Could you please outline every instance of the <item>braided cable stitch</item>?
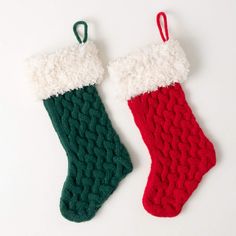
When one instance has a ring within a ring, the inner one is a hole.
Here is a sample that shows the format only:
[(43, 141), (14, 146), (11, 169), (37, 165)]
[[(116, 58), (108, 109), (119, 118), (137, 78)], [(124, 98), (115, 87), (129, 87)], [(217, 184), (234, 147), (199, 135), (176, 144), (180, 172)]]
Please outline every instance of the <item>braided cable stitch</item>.
[(149, 150), (152, 161), (151, 169), (143, 197), (143, 204), (145, 209), (150, 213), (156, 216), (167, 217), (172, 217), (177, 215), (181, 211), (182, 207), (195, 189), (196, 189), (204, 174), (215, 165), (216, 161), (214, 148), (212, 143), (208, 140), (199, 126), (185, 98), (185, 96), (180, 84), (178, 83), (167, 87), (160, 88), (150, 93), (146, 93), (128, 100), (128, 104), (133, 114), (135, 122), (139, 129), (145, 143)]
[(62, 192), (60, 204), (60, 209), (63, 216), (69, 220), (77, 222), (81, 222), (91, 219), (106, 199), (110, 196), (117, 186), (120, 181), (132, 170), (132, 165), (128, 154), (125, 148), (121, 143), (118, 136), (112, 127), (111, 123), (95, 87), (96, 86), (87, 86), (83, 88), (71, 91), (59, 96), (54, 96), (48, 99), (44, 100), (44, 104), (51, 118), (53, 125), (68, 156), (68, 174)]

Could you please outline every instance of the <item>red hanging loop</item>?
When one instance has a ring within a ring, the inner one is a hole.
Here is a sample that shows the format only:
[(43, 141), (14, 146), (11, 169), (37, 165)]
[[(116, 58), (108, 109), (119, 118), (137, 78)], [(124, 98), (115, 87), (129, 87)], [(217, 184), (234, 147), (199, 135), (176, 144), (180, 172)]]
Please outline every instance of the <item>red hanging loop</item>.
[[(161, 37), (164, 43), (165, 42), (169, 40), (168, 26), (167, 23), (167, 17), (165, 13), (163, 12), (159, 12), (156, 17), (156, 20), (157, 24)], [(161, 23), (161, 17), (163, 18), (164, 22), (164, 32), (163, 34), (163, 29)]]

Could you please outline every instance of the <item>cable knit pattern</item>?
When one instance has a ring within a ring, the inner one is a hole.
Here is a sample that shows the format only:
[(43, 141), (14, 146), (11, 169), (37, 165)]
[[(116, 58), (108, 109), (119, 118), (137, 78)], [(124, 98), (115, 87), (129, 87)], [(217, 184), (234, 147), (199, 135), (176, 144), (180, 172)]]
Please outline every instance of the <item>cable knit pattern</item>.
[(150, 92), (155, 90), (159, 87), (163, 87), (168, 86), (176, 82), (182, 82), (187, 79), (187, 77), (189, 70), (189, 64), (187, 60), (184, 52), (177, 40), (170, 39), (170, 40), (164, 43), (155, 43), (141, 49), (122, 58), (116, 60), (110, 63), (109, 67), (109, 71), (112, 77), (117, 79), (119, 82), (119, 87), (120, 97), (128, 100), (129, 99), (143, 93)]
[(61, 199), (60, 207), (62, 215), (69, 220), (79, 222), (85, 221), (91, 219), (104, 202), (112, 193), (116, 188), (118, 184), (128, 173), (132, 171), (132, 165), (128, 154), (125, 148), (121, 143), (118, 136), (114, 130), (108, 117), (104, 107), (96, 90), (95, 86), (89, 86), (81, 89), (71, 91), (59, 96), (54, 96), (44, 101), (44, 104), (49, 114), (55, 129), (66, 152), (68, 157), (68, 175), (64, 184)]
[(129, 106), (133, 114), (135, 122), (140, 131), (144, 141), (148, 148), (152, 159), (151, 169), (143, 198), (143, 205), (148, 212), (156, 216), (169, 217), (176, 216), (180, 212), (183, 205), (197, 187), (203, 176), (208, 170), (214, 166), (216, 162), (213, 144), (208, 140), (199, 126), (192, 112), (185, 99), (185, 96), (180, 84), (176, 84), (163, 88), (159, 88), (155, 91), (134, 97), (128, 101)]
[(46, 99), (50, 97), (50, 96), (62, 94), (68, 91), (90, 85), (98, 84), (102, 81), (104, 70), (102, 66), (101, 62), (97, 55), (98, 53), (95, 44), (92, 42), (88, 42), (84, 44), (76, 44), (72, 46), (62, 49), (56, 51), (56, 52), (39, 55), (32, 57), (27, 60), (27, 64), (29, 76), (33, 82), (38, 96), (41, 99)]

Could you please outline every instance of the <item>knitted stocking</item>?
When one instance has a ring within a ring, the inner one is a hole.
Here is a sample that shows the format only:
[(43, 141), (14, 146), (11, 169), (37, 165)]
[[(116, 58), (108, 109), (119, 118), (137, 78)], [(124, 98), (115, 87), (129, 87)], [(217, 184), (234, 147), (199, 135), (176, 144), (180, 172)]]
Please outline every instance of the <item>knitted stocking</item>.
[[(55, 129), (66, 152), (68, 159), (68, 174), (62, 192), (60, 203), (60, 209), (63, 216), (69, 220), (79, 222), (91, 219), (104, 202), (112, 193), (116, 188), (119, 183), (128, 173), (132, 171), (132, 165), (130, 161), (129, 156), (125, 148), (121, 143), (118, 136), (113, 128), (105, 110), (101, 100), (94, 85), (101, 82), (103, 75), (103, 69), (100, 61), (97, 55), (97, 51), (95, 46), (91, 41), (84, 44), (78, 44), (53, 53), (35, 57), (30, 60), (31, 77), (35, 83), (39, 96), (43, 101)], [(87, 39), (87, 25), (83, 21), (78, 24), (85, 24), (86, 34)]]
[[(145, 209), (150, 213), (156, 216), (169, 217), (175, 216), (180, 212), (183, 205), (197, 187), (203, 176), (216, 163), (214, 148), (211, 142), (208, 140), (199, 126), (190, 108), (185, 99), (185, 96), (180, 84), (187, 78), (189, 65), (184, 53), (178, 42), (172, 39), (168, 41), (168, 35), (167, 26), (165, 24), (167, 38), (166, 42), (161, 44), (155, 43), (128, 56), (117, 60), (110, 65), (110, 71), (114, 76), (118, 77), (121, 90), (123, 97), (128, 100), (128, 104), (133, 114), (135, 122), (139, 129), (143, 139), (148, 148), (152, 161), (151, 168), (143, 198), (143, 204)], [(166, 18), (163, 12), (161, 14), (164, 18), (166, 23)], [(160, 13), (158, 16), (158, 24), (159, 22)]]

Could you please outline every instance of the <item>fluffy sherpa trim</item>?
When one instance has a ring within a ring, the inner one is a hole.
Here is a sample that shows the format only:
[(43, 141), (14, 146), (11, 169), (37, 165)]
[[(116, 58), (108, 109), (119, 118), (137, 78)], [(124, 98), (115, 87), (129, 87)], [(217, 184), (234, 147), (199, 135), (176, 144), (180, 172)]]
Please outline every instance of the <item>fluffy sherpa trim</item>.
[(155, 43), (128, 55), (128, 56), (118, 59), (110, 63), (109, 67), (109, 71), (112, 77), (116, 78), (118, 80), (120, 93), (121, 97), (128, 100), (133, 97), (144, 93), (153, 91), (160, 87), (164, 87), (172, 84), (176, 82), (183, 82), (187, 77), (189, 70), (189, 64), (184, 52), (177, 40), (171, 39), (164, 43)]
[(55, 52), (41, 55), (35, 56), (27, 60), (27, 65), (29, 70), (29, 75), (35, 85), (38, 96), (41, 99), (46, 99), (54, 95), (62, 94), (68, 91), (86, 86), (95, 84), (100, 83), (103, 77), (104, 70), (100, 60), (97, 55), (98, 53), (95, 45), (91, 42), (88, 42), (84, 44), (78, 44), (59, 50)]

